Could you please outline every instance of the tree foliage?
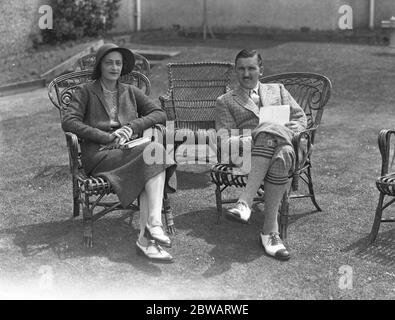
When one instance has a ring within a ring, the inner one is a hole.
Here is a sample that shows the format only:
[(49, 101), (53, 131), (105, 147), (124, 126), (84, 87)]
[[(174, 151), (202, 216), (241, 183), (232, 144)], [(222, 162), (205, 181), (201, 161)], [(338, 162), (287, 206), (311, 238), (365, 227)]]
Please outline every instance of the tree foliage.
[(73, 40), (86, 36), (94, 37), (104, 35), (113, 28), (115, 19), (118, 15), (119, 4), (120, 0), (50, 0), (50, 4), (53, 12), (53, 29), (42, 30), (42, 34), (43, 42), (47, 43), (58, 42)]

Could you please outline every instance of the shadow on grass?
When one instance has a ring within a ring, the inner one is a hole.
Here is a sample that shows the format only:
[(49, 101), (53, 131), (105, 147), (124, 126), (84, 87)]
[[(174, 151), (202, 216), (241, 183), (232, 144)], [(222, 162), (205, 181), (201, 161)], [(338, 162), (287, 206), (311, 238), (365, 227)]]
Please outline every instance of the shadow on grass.
[[(202, 210), (190, 212), (176, 217), (175, 222), (178, 230), (187, 229), (187, 236), (194, 238), (204, 239), (207, 244), (214, 247), (208, 252), (204, 252), (204, 256), (208, 254), (212, 259), (210, 266), (202, 275), (207, 278), (216, 276), (230, 270), (233, 263), (239, 263), (243, 264), (248, 263), (262, 256), (263, 252), (259, 246), (258, 238), (259, 226), (260, 224), (255, 221), (247, 225), (235, 223), (222, 218), (220, 224), (216, 224), (216, 208), (213, 207)], [(194, 252), (195, 256), (202, 256), (203, 254), (198, 251), (202, 250), (197, 243)], [(180, 243), (179, 246), (186, 246), (191, 244), (185, 243)]]
[(374, 243), (370, 245), (368, 243), (368, 236), (360, 239), (354, 243), (342, 250), (342, 251), (347, 252), (355, 250), (355, 255), (359, 258), (367, 261), (377, 263), (389, 267), (395, 267), (395, 229), (392, 229), (386, 232), (379, 233)]
[[(215, 206), (201, 210), (186, 213), (175, 217), (175, 223), (178, 230), (187, 230), (186, 235), (196, 240), (191, 258), (200, 257), (207, 260), (208, 269), (203, 274), (204, 277), (209, 278), (222, 274), (230, 270), (233, 264), (237, 264), (246, 265), (264, 255), (259, 239), (259, 234), (264, 221), (263, 213), (257, 211), (253, 212), (249, 224), (241, 224), (227, 219), (223, 216), (220, 221), (220, 225), (216, 223), (217, 219), (216, 210)], [(291, 224), (298, 219), (314, 213), (315, 211), (302, 214), (292, 215)], [(268, 258), (267, 262), (269, 266), (284, 263), (274, 259)], [(203, 239), (206, 244), (211, 248), (207, 250), (199, 245), (199, 239)], [(190, 241), (185, 243), (179, 243), (178, 246), (191, 246)], [(191, 251), (190, 247), (185, 249)]]
[(395, 52), (382, 52), (374, 54), (376, 56), (381, 57), (385, 57), (394, 58), (395, 56)]
[(319, 214), (323, 212), (317, 210), (313, 210), (307, 212), (301, 213), (294, 214), (296, 213), (290, 213), (289, 216), (288, 225), (292, 224), (293, 223), (302, 218), (310, 216), (314, 214)]
[(205, 172), (192, 172), (177, 170), (177, 183), (178, 183), (177, 187), (179, 190), (202, 189), (204, 189), (208, 187), (212, 184), (209, 171)]
[(24, 257), (33, 257), (36, 259), (48, 259), (48, 254), (54, 253), (59, 259), (67, 262), (68, 259), (72, 259), (84, 257), (103, 257), (107, 258), (111, 261), (119, 263), (128, 263), (143, 273), (153, 276), (160, 276), (161, 272), (160, 268), (143, 257), (137, 256), (135, 249), (135, 243), (139, 232), (126, 222), (124, 217), (110, 218), (103, 218), (94, 224), (94, 244), (93, 248), (86, 248), (83, 243), (83, 236), (82, 219), (49, 222), (22, 226), (13, 228), (0, 230), (0, 237), (9, 236), (13, 237), (13, 243), (20, 248), (21, 252)]

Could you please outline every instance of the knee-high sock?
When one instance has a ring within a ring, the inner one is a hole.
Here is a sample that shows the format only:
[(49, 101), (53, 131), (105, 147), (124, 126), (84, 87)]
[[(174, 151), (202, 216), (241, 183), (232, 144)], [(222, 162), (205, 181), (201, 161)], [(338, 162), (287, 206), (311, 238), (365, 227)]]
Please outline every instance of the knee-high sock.
[(280, 185), (273, 184), (269, 182), (265, 181), (264, 184), (264, 195), (265, 199), (264, 216), (264, 223), (262, 231), (266, 236), (272, 232), (278, 232), (278, 222), (277, 217), (280, 204), (285, 191), (290, 187), (290, 182)]
[(248, 176), (247, 184), (245, 189), (240, 196), (239, 200), (245, 201), (250, 208), (252, 206), (253, 198), (256, 196), (258, 189), (263, 182), (263, 180), (266, 175), (270, 165), (271, 159), (265, 157), (259, 156), (251, 156), (251, 170)]

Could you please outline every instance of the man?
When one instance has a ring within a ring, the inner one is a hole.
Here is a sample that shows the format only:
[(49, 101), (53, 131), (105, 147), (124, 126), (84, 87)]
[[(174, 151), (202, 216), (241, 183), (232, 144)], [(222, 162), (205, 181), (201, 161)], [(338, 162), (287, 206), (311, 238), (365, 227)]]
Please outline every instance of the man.
[[(307, 123), (306, 116), (301, 108), (282, 84), (260, 84), (259, 79), (263, 72), (263, 65), (261, 56), (257, 51), (244, 49), (238, 53), (235, 59), (235, 70), (239, 86), (233, 90), (228, 92), (217, 99), (216, 110), (216, 128), (221, 138), (226, 139), (226, 134), (230, 134), (229, 143), (233, 143), (238, 139), (244, 140), (244, 145), (251, 144), (251, 166), (246, 187), (240, 196), (236, 205), (227, 212), (227, 216), (246, 224), (250, 218), (253, 199), (263, 182), (265, 192), (264, 224), (260, 235), (260, 241), (266, 254), (281, 260), (288, 260), (290, 255), (279, 236), (277, 217), (279, 207), (284, 193), (291, 186), (289, 177), (295, 166), (295, 153), (291, 142), (294, 134), (305, 129)], [(260, 121), (260, 109), (269, 106), (279, 106), (281, 105), (289, 105), (290, 112), (289, 121), (283, 125), (273, 122)], [(251, 135), (246, 137), (235, 136), (234, 131), (230, 129), (252, 129)]]

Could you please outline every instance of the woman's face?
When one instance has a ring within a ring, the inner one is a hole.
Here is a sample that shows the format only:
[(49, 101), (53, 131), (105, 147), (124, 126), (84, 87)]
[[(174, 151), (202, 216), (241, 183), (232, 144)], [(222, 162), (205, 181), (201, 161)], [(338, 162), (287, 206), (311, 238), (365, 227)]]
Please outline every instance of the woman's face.
[(123, 64), (122, 57), (121, 53), (120, 53), (116, 51), (113, 51), (104, 56), (104, 57), (101, 62), (101, 76), (104, 80), (113, 81), (117, 81), (121, 74)]

